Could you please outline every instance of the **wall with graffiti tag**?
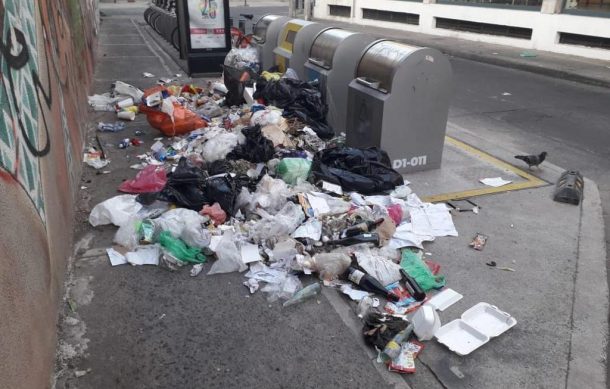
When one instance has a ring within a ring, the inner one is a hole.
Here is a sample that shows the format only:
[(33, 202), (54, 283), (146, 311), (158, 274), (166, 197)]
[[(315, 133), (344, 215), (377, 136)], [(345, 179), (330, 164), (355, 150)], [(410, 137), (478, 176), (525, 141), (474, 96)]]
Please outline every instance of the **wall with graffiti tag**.
[(0, 388), (43, 388), (48, 386), (53, 364), (57, 310), (67, 258), (71, 255), (72, 222), (81, 164), (87, 109), (86, 99), (92, 79), (97, 29), (97, 0), (0, 0), (0, 313)]

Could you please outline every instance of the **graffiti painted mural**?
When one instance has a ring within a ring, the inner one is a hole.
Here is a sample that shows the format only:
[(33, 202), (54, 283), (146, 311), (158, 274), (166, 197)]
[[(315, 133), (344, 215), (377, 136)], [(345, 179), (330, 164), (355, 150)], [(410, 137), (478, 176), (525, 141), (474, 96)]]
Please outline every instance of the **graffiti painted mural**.
[(10, 354), (0, 352), (0, 388), (47, 388), (53, 365), (55, 326), (59, 296), (62, 290), (66, 262), (72, 251), (74, 221), (87, 119), (87, 97), (93, 77), (98, 22), (97, 0), (0, 0), (0, 281), (0, 311), (11, 320), (0, 320), (0, 350), (10, 350)]
[(37, 92), (34, 81), (38, 74), (37, 37), (34, 1), (12, 0), (0, 1), (0, 66), (2, 87), (0, 91), (0, 106), (2, 110), (0, 118), (0, 167), (9, 175), (21, 185), (31, 199), (43, 220), (45, 215), (39, 163), (38, 159), (48, 153), (50, 149), (48, 131), (41, 134), (39, 130)]

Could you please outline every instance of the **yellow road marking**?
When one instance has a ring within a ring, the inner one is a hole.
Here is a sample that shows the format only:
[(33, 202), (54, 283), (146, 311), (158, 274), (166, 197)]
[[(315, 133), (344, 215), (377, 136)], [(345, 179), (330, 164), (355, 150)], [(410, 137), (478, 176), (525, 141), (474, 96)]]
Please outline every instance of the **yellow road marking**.
[(508, 184), (504, 186), (495, 188), (491, 187), (479, 188), (456, 192), (447, 193), (422, 197), (422, 200), (428, 202), (439, 202), (463, 199), (483, 195), (500, 193), (504, 192), (539, 187), (549, 184), (547, 182), (493, 156), (447, 135), (445, 138), (446, 143), (450, 144), (473, 156), (498, 168), (508, 170), (526, 180), (521, 182)]

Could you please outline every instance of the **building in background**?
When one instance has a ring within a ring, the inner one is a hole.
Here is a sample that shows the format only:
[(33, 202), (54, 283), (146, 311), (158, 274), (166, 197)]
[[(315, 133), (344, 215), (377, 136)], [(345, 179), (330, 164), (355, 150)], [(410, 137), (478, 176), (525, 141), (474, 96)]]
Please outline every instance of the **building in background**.
[(391, 28), (436, 35), (446, 36), (531, 49), (541, 50), (606, 60), (610, 60), (610, 0), (315, 0), (314, 16), (317, 18), (350, 22), (364, 25)]

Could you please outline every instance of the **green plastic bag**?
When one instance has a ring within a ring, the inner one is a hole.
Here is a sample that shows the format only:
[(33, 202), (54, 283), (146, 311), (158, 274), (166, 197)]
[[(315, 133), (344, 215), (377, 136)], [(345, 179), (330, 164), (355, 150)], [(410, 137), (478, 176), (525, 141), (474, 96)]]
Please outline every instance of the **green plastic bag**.
[(173, 237), (169, 231), (162, 231), (158, 238), (158, 242), (176, 258), (181, 261), (189, 263), (204, 263), (206, 259), (205, 255), (201, 253), (200, 249), (188, 246), (181, 240)]
[(426, 292), (432, 289), (437, 289), (445, 286), (446, 281), (444, 276), (434, 275), (422, 259), (421, 252), (415, 252), (409, 249), (403, 249), (400, 265), (410, 276), (414, 278), (424, 291)]
[(300, 158), (283, 158), (280, 162), (276, 168), (276, 172), (287, 184), (292, 185), (296, 185), (300, 181), (306, 181), (309, 175), (311, 168), (312, 162), (306, 159)]

